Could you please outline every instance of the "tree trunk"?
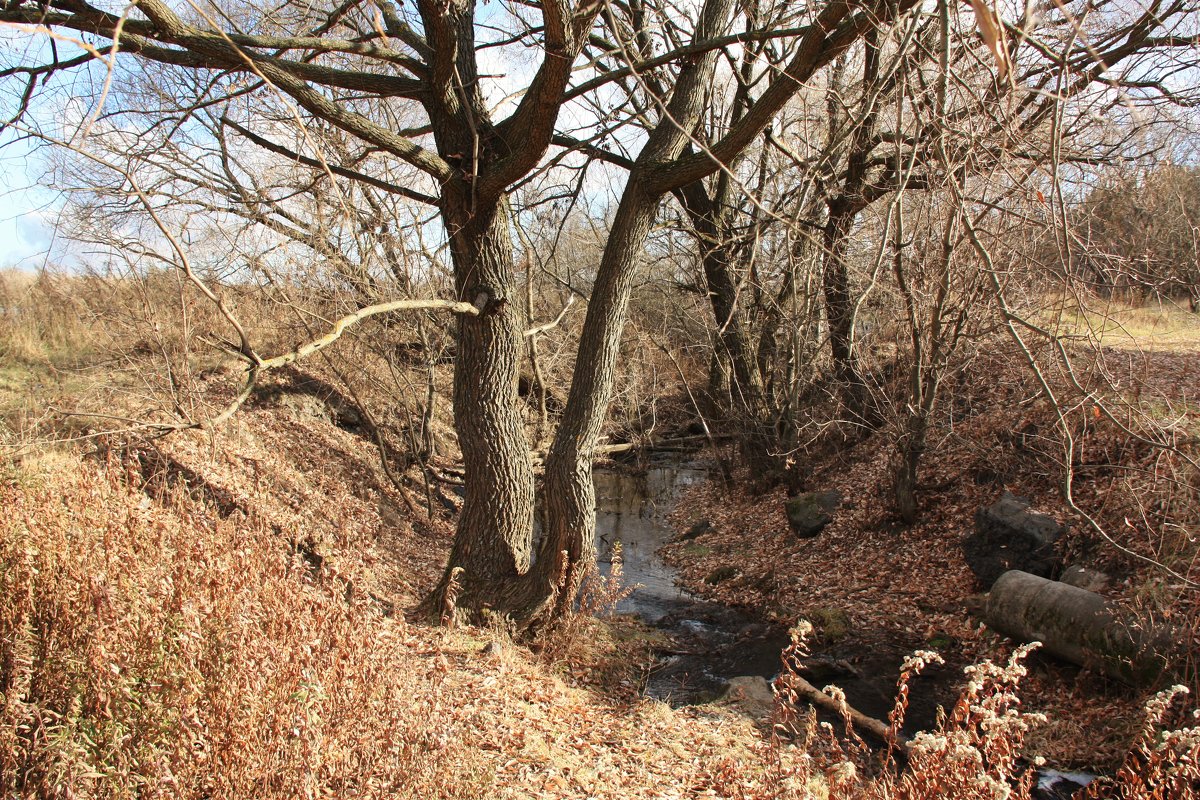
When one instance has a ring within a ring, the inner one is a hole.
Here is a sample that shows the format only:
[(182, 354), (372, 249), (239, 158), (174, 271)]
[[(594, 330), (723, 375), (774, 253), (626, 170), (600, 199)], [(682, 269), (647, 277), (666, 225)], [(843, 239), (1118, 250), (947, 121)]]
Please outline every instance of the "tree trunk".
[[(663, 118), (651, 132), (627, 180), (597, 272), (579, 344), (575, 370), (563, 416), (546, 461), (544, 486), (546, 528), (531, 577), (521, 590), (524, 625), (534, 628), (571, 610), (581, 584), (595, 563), (595, 501), (591, 470), (595, 449), (608, 410), (635, 272), (660, 200), (674, 187), (665, 184), (658, 170), (681, 154), (690, 142), (687, 132), (692, 130), (705, 106), (706, 91), (716, 59), (715, 53), (709, 51), (687, 63), (681, 72)], [(724, 32), (734, 0), (706, 0), (694, 35), (696, 40), (704, 41)]]
[(916, 491), (919, 467), (925, 447), (928, 424), (928, 416), (922, 411), (913, 411), (906, 423), (906, 430), (898, 444), (898, 455), (899, 461), (894, 472), (894, 497), (897, 513), (904, 522), (911, 525), (917, 518), (918, 505)]
[(710, 198), (702, 182), (691, 183), (677, 193), (701, 242), (701, 260), (716, 327), (718, 353), (714, 355), (713, 366), (729, 366), (727, 391), (713, 394), (714, 398), (728, 398), (722, 404), (728, 417), (742, 431), (741, 446), (753, 473), (764, 481), (762, 488), (768, 488), (783, 466), (777, 455), (781, 447), (771, 422), (774, 413), (764, 392), (762, 376), (748, 335), (745, 317), (738, 305), (738, 295), (730, 219), (720, 209), (728, 207), (730, 191), (721, 175), (716, 192), (717, 199)]
[(879, 423), (878, 413), (872, 408), (869, 389), (861, 373), (854, 347), (854, 303), (852, 298), (847, 264), (845, 258), (850, 232), (858, 211), (851, 203), (834, 201), (831, 205), (823, 236), (824, 254), (823, 287), (831, 353), (834, 363), (835, 378), (838, 384), (843, 402), (852, 420), (869, 428), (877, 427)]
[(710, 358), (708, 389), (709, 396), (714, 399), (724, 398), (718, 402), (725, 404), (731, 403), (730, 367), (727, 355), (723, 353), (719, 344), (714, 342)]
[(569, 611), (583, 581), (595, 563), (595, 495), (591, 472), (595, 449), (608, 410), (635, 269), (660, 197), (640, 191), (635, 171), (618, 208), (591, 295), (578, 350), (583, 355), (577, 362), (563, 417), (546, 460), (544, 488), (546, 526), (533, 573), (526, 590), (525, 623), (535, 625)]
[[(859, 214), (881, 195), (878, 187), (869, 189), (866, 179), (876, 126), (876, 89), (879, 63), (878, 28), (872, 28), (865, 34), (862, 82), (865, 97), (872, 97), (852, 128), (852, 143), (848, 155), (845, 178), (840, 195), (828, 201), (828, 217), (823, 235), (824, 255), (823, 286), (832, 357), (843, 403), (853, 421), (870, 429), (877, 428), (882, 421), (863, 376), (854, 347), (855, 302), (851, 290), (846, 254), (851, 230)], [(841, 102), (831, 94), (829, 102), (831, 118), (842, 114)]]
[(755, 368), (743, 318), (737, 306), (737, 286), (733, 276), (733, 261), (728, 220), (721, 219), (717, 204), (708, 195), (702, 182), (697, 182), (683, 188), (678, 194), (694, 228), (700, 239), (702, 248), (701, 259), (720, 344), (732, 368), (731, 395), (738, 409), (757, 416), (762, 394), (760, 376)]
[(502, 198), (493, 207), (471, 210), (467, 192), (447, 192), (442, 216), (449, 231), (458, 298), (484, 307), (480, 316), (459, 316), (453, 396), (456, 429), (464, 463), (465, 496), (453, 549), (443, 579), (423, 606), (440, 615), (452, 572), (459, 567), (457, 606), (474, 613), (488, 604), (503, 612), (512, 587), (530, 570), (534, 506), (533, 475), (517, 384), (522, 350), (524, 321), (513, 282), (513, 253), (507, 197)]

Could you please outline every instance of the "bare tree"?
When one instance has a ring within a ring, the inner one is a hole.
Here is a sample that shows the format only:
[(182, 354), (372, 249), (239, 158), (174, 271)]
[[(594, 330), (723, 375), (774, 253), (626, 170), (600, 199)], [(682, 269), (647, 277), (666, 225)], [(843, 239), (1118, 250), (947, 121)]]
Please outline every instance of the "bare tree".
[[(358, 181), (435, 207), (450, 247), (458, 322), (453, 408), (465, 467), (465, 500), (446, 578), (430, 600), (437, 609), (452, 575), (462, 573), (462, 607), (490, 607), (536, 622), (566, 608), (591, 561), (594, 518), (590, 465), (612, 390), (614, 369), (637, 258), (663, 196), (731, 164), (808, 79), (880, 20), (903, 12), (909, 4), (819, 3), (808, 9), (804, 24), (786, 32), (755, 30), (745, 38), (793, 37), (795, 54), (771, 76), (737, 123), (701, 152), (688, 150), (720, 49), (744, 38), (727, 33), (735, 10), (731, 0), (707, 0), (688, 35), (675, 20), (659, 39), (667, 51), (652, 56), (646, 48), (654, 22), (682, 19), (677, 11), (654, 7), (542, 1), (535, 9), (540, 24), (528, 23), (517, 8), (506, 10), (512, 33), (496, 42), (479, 42), (481, 19), (473, 2), (419, 2), (413, 19), (391, 2), (368, 7), (349, 3), (325, 13), (308, 6), (286, 5), (267, 15), (243, 6), (196, 5), (184, 15), (158, 0), (143, 0), (120, 15), (74, 0), (47, 4), (11, 3), (0, 12), (0, 22), (51, 32), (44, 45), (30, 46), (0, 74), (13, 82), (10, 126), (28, 132), (36, 129), (38, 92), (68, 71), (114, 64), (119, 55), (162, 64), (197, 75), (191, 109), (263, 100), (279, 120), (318, 121), (342, 131), (361, 153), (406, 165), (422, 177), (412, 184), (366, 179), (360, 169), (299, 151), (308, 141), (279, 143), (280, 124), (253, 112), (224, 126), (264, 147), (314, 161), (325, 177)], [(648, 131), (630, 171), (591, 294), (570, 396), (547, 462), (546, 490), (549, 528), (536, 567), (531, 569), (533, 479), (517, 389), (525, 323), (515, 271), (509, 190), (539, 166), (556, 137), (560, 112), (572, 98), (616, 93), (616, 114), (629, 107), (649, 118)], [(479, 56), (495, 45), (539, 54), (528, 83), (498, 116), (485, 98)], [(617, 91), (626, 80), (645, 84), (653, 104), (643, 109)], [(574, 65), (588, 46), (594, 77), (571, 87)], [(238, 350), (256, 372), (267, 363), (243, 336)], [(94, 111), (99, 116), (110, 87), (100, 71)], [(416, 111), (421, 115), (415, 126), (398, 124)], [(80, 125), (82, 134), (97, 121), (92, 116)]]

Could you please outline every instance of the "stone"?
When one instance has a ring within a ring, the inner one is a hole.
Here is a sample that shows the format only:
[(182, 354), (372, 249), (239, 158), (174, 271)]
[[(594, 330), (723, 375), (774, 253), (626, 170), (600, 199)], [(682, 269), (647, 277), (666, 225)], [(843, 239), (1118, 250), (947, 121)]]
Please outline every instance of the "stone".
[(1063, 772), (1051, 769), (1040, 769), (1037, 776), (1037, 780), (1032, 789), (1031, 794), (1034, 800), (1070, 800), (1079, 791), (1095, 780), (1096, 776), (1089, 773), (1077, 772)]
[(832, 514), (842, 505), (842, 496), (837, 490), (802, 493), (785, 501), (789, 525), (797, 537), (806, 539), (816, 537), (832, 519)]
[(305, 416), (331, 423), (334, 418), (334, 413), (327, 403), (315, 395), (303, 393), (290, 393), (282, 395), (281, 405), (291, 411), (298, 416)]
[(747, 715), (757, 718), (764, 718), (770, 715), (775, 705), (775, 697), (768, 680), (760, 676), (738, 676), (729, 680), (723, 693), (717, 702), (734, 706)]
[(1028, 501), (1005, 492), (997, 502), (978, 511), (975, 518), (975, 531), (964, 538), (961, 545), (965, 559), (984, 591), (988, 590), (1003, 573), (1015, 569), (1045, 578), (1052, 576), (1062, 567), (1055, 546), (1067, 528), (1049, 516), (1030, 509)]
[(1106, 573), (1076, 564), (1068, 566), (1064, 569), (1059, 579), (1063, 583), (1092, 592), (1103, 592), (1110, 586), (1110, 578)]

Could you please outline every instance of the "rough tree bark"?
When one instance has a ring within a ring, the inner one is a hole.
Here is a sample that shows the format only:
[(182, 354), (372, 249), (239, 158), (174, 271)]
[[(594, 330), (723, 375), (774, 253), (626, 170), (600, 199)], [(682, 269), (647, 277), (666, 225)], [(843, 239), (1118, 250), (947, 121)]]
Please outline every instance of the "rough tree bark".
[[(840, 193), (828, 200), (828, 215), (823, 232), (823, 256), (822, 285), (835, 378), (841, 391), (843, 404), (854, 422), (873, 428), (878, 426), (880, 418), (871, 401), (870, 390), (863, 375), (855, 349), (854, 329), (856, 304), (852, 292), (847, 256), (850, 235), (859, 214), (883, 193), (880, 187), (867, 185), (868, 160), (875, 145), (879, 71), (878, 29), (873, 29), (866, 34), (861, 85), (865, 106), (852, 123), (845, 177)], [(839, 118), (844, 115), (831, 111), (831, 117)], [(836, 132), (831, 130), (831, 141)]]
[(875, 417), (870, 411), (869, 389), (861, 372), (854, 344), (854, 314), (855, 306), (850, 286), (850, 279), (846, 256), (852, 227), (860, 211), (859, 204), (840, 196), (829, 202), (829, 214), (823, 232), (824, 257), (822, 275), (822, 287), (829, 333), (829, 346), (834, 365), (834, 377), (841, 391), (842, 400), (853, 421), (873, 428)]
[(739, 410), (758, 416), (762, 393), (760, 375), (755, 367), (743, 317), (739, 310), (737, 286), (733, 276), (735, 257), (729, 235), (730, 221), (722, 211), (730, 200), (729, 178), (723, 173), (719, 178), (714, 198), (709, 197), (703, 185), (698, 182), (685, 187), (678, 193), (692, 226), (702, 243), (701, 260), (718, 334), (718, 339), (728, 358), (732, 371), (733, 383), (729, 389)]
[(455, 425), (464, 462), (465, 495), (451, 554), (443, 577), (421, 606), (424, 612), (439, 616), (448, 604), (447, 591), (455, 584), (453, 603), (473, 615), (488, 607), (504, 614), (522, 613), (532, 600), (524, 589), (529, 583), (533, 540), (534, 484), (529, 443), (517, 391), (525, 323), (514, 280), (514, 245), (507, 187), (534, 168), (549, 145), (572, 67), (599, 6), (577, 12), (560, 0), (543, 4), (547, 57), (514, 114), (497, 128), (480, 92), (475, 47), (474, 0), (424, 0), (419, 5), (431, 52), (428, 96), (425, 100), (438, 150), (458, 172), (442, 185), (440, 213), (450, 242), (457, 294), (484, 309), (479, 316), (459, 325), (454, 380)]
[(447, 221), (455, 267), (456, 289), (459, 297), (482, 298), (483, 314), (459, 322), (453, 392), (455, 423), (464, 463), (465, 496), (447, 572), (431, 601), (439, 604), (452, 568), (463, 568), (463, 590), (457, 601), (465, 608), (478, 608), (496, 601), (504, 587), (528, 573), (531, 557), (534, 503), (533, 475), (517, 384), (523, 343), (524, 320), (519, 302), (513, 302), (513, 257), (507, 196), (488, 208), (471, 210), (447, 191), (444, 216)]
[(731, 182), (723, 171), (717, 178), (712, 198), (701, 182), (692, 183), (676, 193), (701, 244), (700, 257), (716, 327), (717, 342), (721, 352), (714, 355), (714, 368), (729, 366), (728, 385), (718, 397), (728, 397), (724, 410), (729, 419), (741, 432), (740, 439), (742, 451), (755, 475), (769, 478), (780, 472), (779, 439), (773, 423), (777, 415), (764, 391), (762, 378), (749, 337), (745, 313), (739, 304), (739, 294), (735, 276), (738, 258), (732, 239)]

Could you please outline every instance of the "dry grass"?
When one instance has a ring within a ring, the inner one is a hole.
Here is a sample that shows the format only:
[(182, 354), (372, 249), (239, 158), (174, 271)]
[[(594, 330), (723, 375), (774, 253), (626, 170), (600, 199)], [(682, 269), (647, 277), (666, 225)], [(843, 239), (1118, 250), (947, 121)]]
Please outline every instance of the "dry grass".
[(363, 595), (347, 596), (345, 581), (316, 578), (301, 557), (291, 556), (276, 532), (257, 518), (222, 517), (182, 491), (150, 502), (121, 461), (88, 465), (64, 455), (0, 487), (6, 514), (0, 532), (0, 793), (11, 796), (120, 797), (167, 795), (181, 797), (652, 797), (699, 794), (719, 780), (761, 786), (760, 743), (748, 723), (720, 713), (675, 713), (653, 702), (619, 707), (567, 686), (512, 645), (491, 656), (478, 654), (487, 632), (425, 630), (382, 615), (377, 604)]
[(1059, 335), (1071, 337), (1081, 337), (1096, 344), (1114, 349), (1151, 352), (1192, 353), (1200, 352), (1200, 315), (1190, 311), (1185, 304), (1169, 299), (1163, 299), (1157, 302), (1131, 303), (1115, 298), (1087, 298), (1080, 300), (1062, 301), (1058, 306), (1057, 314), (1051, 312), (1046, 318), (1048, 322), (1053, 322)]
[(53, 278), (12, 270), (0, 271), (0, 358), (7, 362), (38, 364), (63, 351), (82, 347), (81, 328), (76, 322), (77, 318)]
[[(6, 516), (0, 536), (0, 580), (6, 600), (0, 622), (3, 704), (0, 757), (5, 792), (121, 796), (162, 793), (186, 796), (317, 796), (323, 787), (365, 796), (391, 792), (481, 797), (484, 789), (472, 768), (471, 710), (447, 708), (436, 659), (412, 658), (413, 638), (402, 624), (376, 618), (366, 602), (347, 602), (330, 587), (314, 586), (269, 530), (251, 520), (219, 519), (183, 495), (160, 507), (127, 486), (121, 464), (23, 476), (25, 483), (3, 487)], [(440, 717), (445, 746), (423, 721)], [(454, 792), (437, 788), (441, 781), (452, 781)]]

